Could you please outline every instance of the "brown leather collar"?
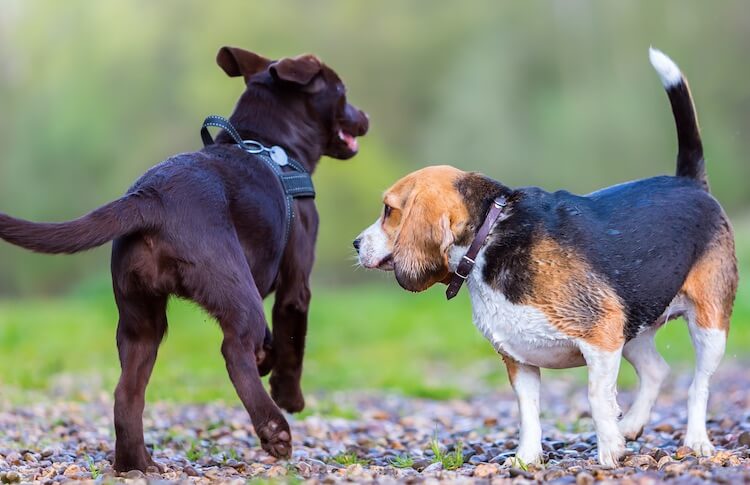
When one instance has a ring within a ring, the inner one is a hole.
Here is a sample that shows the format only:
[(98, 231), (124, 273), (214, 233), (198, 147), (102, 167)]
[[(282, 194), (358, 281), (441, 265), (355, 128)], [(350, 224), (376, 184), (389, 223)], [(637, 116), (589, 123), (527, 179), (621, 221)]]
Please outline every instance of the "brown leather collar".
[(496, 223), (506, 220), (510, 215), (505, 209), (508, 205), (507, 196), (499, 196), (493, 200), (491, 207), (468, 250), (462, 257), (456, 269), (446, 290), (446, 297), (449, 300), (455, 297), (475, 266), (475, 259), (483, 246), (490, 232)]

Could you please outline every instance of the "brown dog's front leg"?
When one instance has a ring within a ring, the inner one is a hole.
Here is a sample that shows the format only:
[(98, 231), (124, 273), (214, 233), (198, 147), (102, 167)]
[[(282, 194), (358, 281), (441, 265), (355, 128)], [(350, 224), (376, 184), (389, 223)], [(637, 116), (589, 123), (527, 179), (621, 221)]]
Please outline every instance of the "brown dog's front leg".
[(289, 412), (298, 412), (304, 409), (305, 403), (300, 383), (301, 379), (305, 344), (310, 293), (307, 281), (295, 284), (292, 288), (286, 287), (278, 290), (273, 310), (273, 338), (276, 361), (270, 381), (272, 397), (279, 406)]
[(270, 329), (266, 326), (265, 331), (265, 335), (261, 349), (256, 355), (256, 360), (260, 376), (264, 376), (270, 373), (274, 366), (276, 357), (273, 346), (273, 337)]

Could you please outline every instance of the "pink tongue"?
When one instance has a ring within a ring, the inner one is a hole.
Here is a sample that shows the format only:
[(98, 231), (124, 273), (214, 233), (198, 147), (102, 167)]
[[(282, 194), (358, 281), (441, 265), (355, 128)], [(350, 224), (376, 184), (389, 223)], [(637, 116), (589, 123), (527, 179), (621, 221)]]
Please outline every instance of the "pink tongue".
[(353, 136), (347, 133), (340, 129), (339, 133), (339, 137), (346, 143), (348, 148), (352, 151), (358, 151), (358, 143), (357, 139)]

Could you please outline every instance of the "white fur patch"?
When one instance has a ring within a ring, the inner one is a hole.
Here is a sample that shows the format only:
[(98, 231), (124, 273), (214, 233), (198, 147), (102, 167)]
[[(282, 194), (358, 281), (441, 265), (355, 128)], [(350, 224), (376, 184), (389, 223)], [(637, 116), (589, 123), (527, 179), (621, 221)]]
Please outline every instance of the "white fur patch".
[[(371, 269), (378, 268), (385, 259), (392, 254), (389, 247), (387, 235), (382, 227), (380, 217), (373, 224), (362, 232), (358, 237), (360, 240), (360, 245), (358, 253), (358, 260), (359, 264), (366, 268)], [(378, 269), (388, 270), (392, 268), (381, 267)]]
[(662, 52), (651, 47), (649, 49), (649, 58), (652, 65), (658, 74), (664, 87), (669, 88), (682, 82), (682, 74), (675, 62)]
[[(566, 368), (584, 365), (583, 357), (580, 352), (576, 340), (564, 334), (551, 325), (546, 316), (540, 310), (528, 305), (513, 304), (506, 299), (504, 295), (485, 283), (481, 275), (485, 262), (484, 249), (477, 257), (475, 266), (466, 283), (471, 297), (474, 324), (491, 343), (496, 351), (511, 357), (519, 363), (548, 368)], [(467, 247), (454, 247), (450, 251), (450, 261), (451, 269), (455, 269), (460, 258), (466, 252)]]

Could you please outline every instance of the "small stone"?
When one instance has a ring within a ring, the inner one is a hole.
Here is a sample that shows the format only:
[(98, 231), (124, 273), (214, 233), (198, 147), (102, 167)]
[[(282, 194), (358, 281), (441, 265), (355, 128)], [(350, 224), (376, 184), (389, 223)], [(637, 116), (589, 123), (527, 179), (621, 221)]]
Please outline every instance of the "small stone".
[(500, 471), (498, 465), (494, 464), (479, 464), (474, 471), (473, 476), (479, 478), (486, 478), (496, 474)]
[(509, 473), (511, 478), (520, 477), (528, 479), (533, 479), (533, 474), (527, 471), (518, 468), (512, 467), (509, 469)]
[(674, 427), (671, 424), (667, 423), (660, 423), (653, 427), (654, 431), (658, 432), (671, 433), (674, 431)]
[(199, 476), (199, 473), (192, 466), (188, 465), (183, 468), (183, 472), (187, 475), (193, 477)]
[(750, 447), (750, 431), (743, 431), (738, 437), (738, 445), (741, 446), (746, 446)]
[(566, 472), (564, 470), (560, 469), (552, 469), (544, 473), (544, 482), (549, 482), (562, 478), (566, 476)]
[(741, 465), (742, 463), (739, 457), (733, 455), (728, 458), (726, 465), (728, 466), (735, 467), (736, 467)]
[(591, 485), (593, 484), (595, 480), (594, 476), (584, 470), (576, 475), (576, 485)]
[(582, 442), (578, 442), (566, 448), (581, 453), (586, 451), (590, 449), (591, 445)]
[(83, 470), (77, 465), (73, 464), (73, 465), (68, 466), (63, 473), (64, 477), (69, 477), (71, 478), (76, 477), (81, 474)]
[(139, 470), (131, 470), (127, 472), (123, 475), (123, 476), (128, 479), (141, 479), (145, 477), (145, 475)]
[(25, 453), (23, 457), (26, 462), (29, 463), (37, 463), (38, 460), (37, 459), (32, 453), (28, 452), (26, 453)]
[(5, 460), (9, 464), (13, 466), (17, 466), (21, 464), (21, 462), (22, 458), (20, 454), (15, 452), (12, 452), (6, 456)]
[(479, 464), (487, 462), (487, 457), (483, 454), (478, 454), (480, 455), (475, 455), (470, 457), (468, 461), (469, 464), (474, 465), (479, 465)]
[(413, 469), (420, 472), (422, 471), (429, 466), (432, 462), (430, 460), (424, 459), (420, 459), (422, 460), (415, 460), (412, 466)]
[(648, 455), (632, 455), (625, 458), (622, 465), (633, 467), (642, 470), (653, 469), (657, 468), (657, 462), (652, 456)]
[(20, 482), (21, 479), (20, 474), (13, 470), (9, 470), (5, 475), (5, 477), (3, 481), (6, 483), (13, 483)]
[(41, 457), (43, 458), (47, 458), (53, 455), (54, 454), (54, 450), (50, 448), (45, 448), (41, 453)]
[(686, 463), (673, 462), (664, 466), (661, 470), (669, 476), (675, 476), (680, 475), (686, 471), (687, 471), (689, 467)]
[(669, 455), (663, 449), (659, 448), (655, 448), (648, 453), (648, 454), (658, 462), (664, 457)]
[(670, 463), (674, 462), (674, 460), (668, 455), (664, 456), (658, 460), (657, 465), (658, 469), (660, 470), (665, 466)]
[(441, 462), (435, 462), (428, 466), (422, 470), (422, 473), (434, 473), (443, 470), (443, 466)]
[(273, 478), (285, 476), (287, 474), (287, 470), (285, 467), (278, 465), (273, 465), (267, 472), (267, 476)]
[(694, 452), (690, 447), (686, 446), (680, 446), (675, 452), (675, 458), (679, 460), (681, 460), (686, 457), (694, 454)]

